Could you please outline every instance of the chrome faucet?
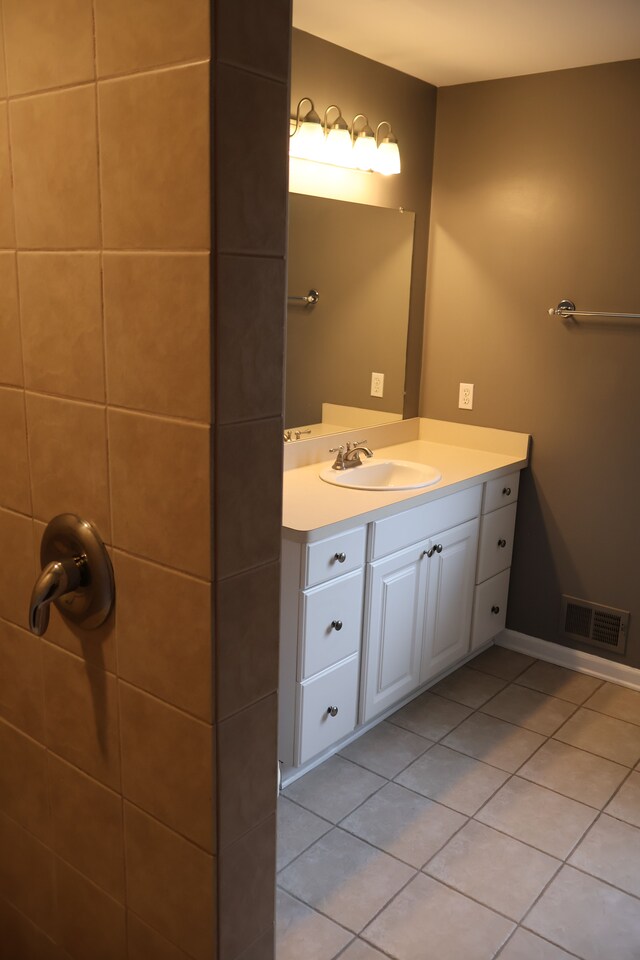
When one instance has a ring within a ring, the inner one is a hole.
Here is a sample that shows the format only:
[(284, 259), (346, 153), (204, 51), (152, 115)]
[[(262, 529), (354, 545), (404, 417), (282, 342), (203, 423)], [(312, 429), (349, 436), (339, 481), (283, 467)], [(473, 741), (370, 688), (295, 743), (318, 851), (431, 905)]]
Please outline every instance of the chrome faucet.
[(373, 457), (373, 451), (366, 445), (366, 441), (358, 441), (356, 442), (346, 442), (346, 453), (342, 444), (336, 448), (332, 448), (328, 451), (332, 453), (337, 452), (336, 459), (331, 469), (340, 470), (344, 470), (363, 465), (360, 456), (363, 452), (367, 458)]

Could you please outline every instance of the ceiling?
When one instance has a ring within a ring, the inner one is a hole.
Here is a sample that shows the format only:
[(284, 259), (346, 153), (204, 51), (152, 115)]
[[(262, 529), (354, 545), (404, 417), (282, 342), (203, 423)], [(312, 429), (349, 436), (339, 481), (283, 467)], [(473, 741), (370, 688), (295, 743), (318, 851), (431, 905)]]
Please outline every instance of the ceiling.
[(438, 86), (529, 74), (640, 57), (640, 0), (293, 0), (293, 23), (295, 27)]

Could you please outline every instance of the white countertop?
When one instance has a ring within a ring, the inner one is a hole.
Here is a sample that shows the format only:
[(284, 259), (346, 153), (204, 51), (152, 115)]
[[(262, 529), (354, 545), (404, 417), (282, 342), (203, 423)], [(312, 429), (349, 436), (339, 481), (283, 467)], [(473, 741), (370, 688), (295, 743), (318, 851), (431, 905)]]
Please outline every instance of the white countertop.
[[(291, 539), (309, 541), (331, 535), (353, 522), (366, 523), (444, 496), (525, 467), (528, 462), (528, 434), (504, 434), (517, 440), (508, 444), (509, 448), (496, 453), (496, 443), (484, 443), (486, 438), (502, 432), (470, 427), (464, 427), (464, 435), (452, 424), (451, 437), (472, 444), (477, 443), (479, 447), (417, 439), (373, 449), (376, 459), (392, 458), (434, 465), (443, 474), (440, 481), (426, 488), (392, 491), (372, 491), (342, 488), (321, 480), (318, 473), (333, 462), (333, 458), (287, 470), (284, 474), (283, 503), (283, 534)], [(419, 436), (436, 435), (440, 441), (445, 434), (444, 425), (429, 430), (429, 424), (442, 424), (436, 421), (420, 421)], [(485, 445), (494, 446), (494, 450), (481, 448)]]

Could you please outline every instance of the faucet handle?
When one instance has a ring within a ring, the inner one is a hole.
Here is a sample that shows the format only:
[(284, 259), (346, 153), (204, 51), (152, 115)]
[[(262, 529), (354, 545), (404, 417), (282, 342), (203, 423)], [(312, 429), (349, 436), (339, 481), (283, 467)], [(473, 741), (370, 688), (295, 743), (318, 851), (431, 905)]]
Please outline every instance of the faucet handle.
[(329, 451), (331, 453), (342, 453), (344, 449), (344, 445), (341, 445), (335, 448), (330, 448)]
[(366, 445), (367, 443), (367, 439), (359, 441), (355, 441), (353, 442), (353, 446), (354, 448), (359, 446)]

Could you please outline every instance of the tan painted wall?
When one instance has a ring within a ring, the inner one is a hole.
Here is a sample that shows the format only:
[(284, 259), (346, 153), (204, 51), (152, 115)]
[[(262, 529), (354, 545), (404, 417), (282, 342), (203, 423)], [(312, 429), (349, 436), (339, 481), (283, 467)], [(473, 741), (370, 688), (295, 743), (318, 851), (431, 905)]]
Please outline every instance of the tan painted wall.
[[(306, 33), (294, 29), (292, 38), (291, 108), (294, 115), (297, 102), (303, 97), (312, 97), (319, 113), (335, 102), (340, 106), (348, 124), (358, 112), (368, 115), (372, 123), (386, 119), (391, 123), (400, 145), (403, 172), (398, 176), (386, 177), (368, 174), (353, 174), (345, 179), (320, 177), (315, 170), (308, 191), (387, 207), (403, 207), (416, 213), (410, 314), (407, 349), (405, 416), (416, 416), (419, 402), (420, 363), (424, 322), (424, 303), (436, 92), (435, 87)], [(292, 189), (302, 193), (302, 184), (292, 177)]]
[[(632, 611), (627, 661), (640, 666), (640, 507), (637, 494), (640, 471), (639, 417), (640, 323), (626, 329), (613, 323), (585, 324), (570, 330), (546, 311), (567, 296), (581, 308), (640, 313), (640, 186), (638, 160), (640, 153), (640, 60), (568, 71), (439, 89), (421, 407), (422, 415), (533, 433), (532, 465), (522, 484), (507, 626), (549, 640), (556, 640), (561, 592)], [(459, 380), (475, 383), (475, 410), (465, 415), (456, 407)]]

